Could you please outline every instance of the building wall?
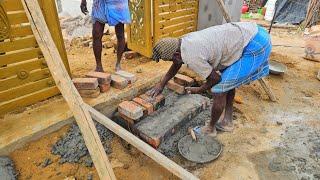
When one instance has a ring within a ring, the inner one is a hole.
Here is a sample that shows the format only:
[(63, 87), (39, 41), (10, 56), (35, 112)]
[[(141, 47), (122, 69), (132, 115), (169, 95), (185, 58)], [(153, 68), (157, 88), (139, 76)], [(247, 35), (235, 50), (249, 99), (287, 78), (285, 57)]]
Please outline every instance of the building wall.
[[(217, 0), (200, 0), (199, 4), (198, 25), (198, 30), (204, 29), (208, 27), (225, 23), (223, 16), (216, 1)], [(240, 21), (242, 2), (242, 0), (224, 0), (226, 6), (229, 13), (231, 17), (232, 21), (237, 22), (235, 21)]]

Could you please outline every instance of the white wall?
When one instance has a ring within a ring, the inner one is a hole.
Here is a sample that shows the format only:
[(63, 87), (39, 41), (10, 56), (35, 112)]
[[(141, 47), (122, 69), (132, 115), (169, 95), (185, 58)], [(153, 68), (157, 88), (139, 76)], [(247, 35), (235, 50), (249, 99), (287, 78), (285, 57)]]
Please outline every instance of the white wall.
[[(73, 17), (80, 15), (82, 15), (82, 13), (80, 9), (80, 6), (81, 0), (61, 0), (62, 8), (62, 12), (67, 13), (71, 15)], [(87, 0), (87, 2), (89, 13), (91, 13), (92, 5), (93, 0)]]
[[(217, 0), (200, 0), (199, 4), (198, 23), (198, 30), (204, 29), (210, 27), (210, 26), (219, 25), (225, 22), (222, 14), (216, 1)], [(242, 0), (224, 0), (227, 9), (229, 14), (230, 14), (232, 21), (235, 22), (240, 21), (242, 2)]]

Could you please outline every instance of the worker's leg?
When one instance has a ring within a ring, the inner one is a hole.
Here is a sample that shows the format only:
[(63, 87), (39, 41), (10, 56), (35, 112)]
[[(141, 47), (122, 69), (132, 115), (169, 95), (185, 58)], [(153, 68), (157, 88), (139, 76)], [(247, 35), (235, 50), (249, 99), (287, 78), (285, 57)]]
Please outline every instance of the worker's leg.
[(228, 131), (228, 132), (233, 130), (233, 124), (232, 120), (233, 116), (233, 103), (235, 95), (235, 89), (234, 89), (227, 92), (226, 101), (226, 106), (224, 118), (216, 124), (217, 129), (220, 130), (224, 131)]
[(209, 124), (208, 125), (201, 128), (202, 133), (211, 135), (212, 136), (216, 135), (216, 130), (215, 125), (219, 119), (221, 117), (226, 105), (226, 101), (227, 93), (213, 93), (213, 103), (211, 111), (211, 120)]
[(101, 62), (102, 44), (102, 38), (105, 24), (104, 26), (104, 24), (97, 21), (93, 24), (92, 36), (93, 38), (93, 48), (94, 54), (96, 61), (96, 69), (95, 71), (99, 72), (103, 72), (102, 62)]
[(117, 60), (115, 69), (116, 71), (121, 70), (121, 66), (120, 64), (122, 56), (124, 52), (126, 46), (125, 42), (124, 25), (125, 24), (120, 23), (115, 26), (115, 30), (117, 38)]

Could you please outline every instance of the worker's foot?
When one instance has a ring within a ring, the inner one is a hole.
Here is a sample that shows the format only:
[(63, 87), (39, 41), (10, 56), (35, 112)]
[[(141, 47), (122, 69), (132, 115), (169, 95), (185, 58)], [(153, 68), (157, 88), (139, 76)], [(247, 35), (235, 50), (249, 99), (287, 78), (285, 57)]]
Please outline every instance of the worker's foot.
[(115, 70), (116, 72), (122, 70), (120, 63), (117, 63), (115, 67)]
[(224, 123), (224, 121), (219, 123), (215, 123), (217, 124), (215, 126), (217, 130), (225, 132), (232, 132), (234, 130), (234, 126), (232, 122)]
[(196, 134), (201, 136), (202, 135), (206, 136), (215, 137), (217, 136), (217, 133), (216, 128), (213, 127), (209, 125), (204, 125), (206, 126), (199, 127), (199, 126), (194, 128), (193, 130)]
[(101, 66), (97, 66), (95, 70), (97, 72), (104, 72), (103, 67)]

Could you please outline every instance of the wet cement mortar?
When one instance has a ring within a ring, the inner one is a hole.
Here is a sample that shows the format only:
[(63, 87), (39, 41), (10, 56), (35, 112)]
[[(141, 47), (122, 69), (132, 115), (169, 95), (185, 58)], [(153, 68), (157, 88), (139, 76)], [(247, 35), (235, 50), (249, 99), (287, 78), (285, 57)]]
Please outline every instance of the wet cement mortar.
[(18, 175), (16, 172), (13, 161), (10, 158), (6, 157), (0, 157), (0, 179), (3, 180), (15, 180), (17, 179), (17, 175)]
[[(53, 145), (51, 150), (52, 154), (57, 155), (61, 156), (60, 157), (59, 163), (63, 164), (67, 162), (72, 163), (82, 163), (86, 166), (88, 167), (92, 167), (93, 163), (79, 128), (77, 124), (73, 123), (65, 136), (64, 136)], [(96, 127), (103, 146), (106, 153), (109, 154), (112, 152), (111, 145), (111, 141), (113, 137), (113, 133), (102, 125), (96, 122), (95, 123)]]
[(317, 129), (303, 125), (286, 127), (285, 131), (281, 137), (282, 141), (278, 144), (277, 148), (274, 153), (270, 156), (269, 161), (268, 167), (270, 171), (274, 172), (283, 173), (287, 173), (292, 174), (294, 178), (303, 180), (316, 179), (320, 179), (320, 128)]
[(194, 162), (203, 163), (209, 162), (217, 158), (219, 155), (221, 151), (221, 143), (220, 143), (214, 138), (206, 136), (197, 136), (196, 140), (192, 139), (191, 135), (188, 135), (181, 139), (178, 144), (179, 152), (181, 152), (181, 156), (182, 155), (189, 160)]

